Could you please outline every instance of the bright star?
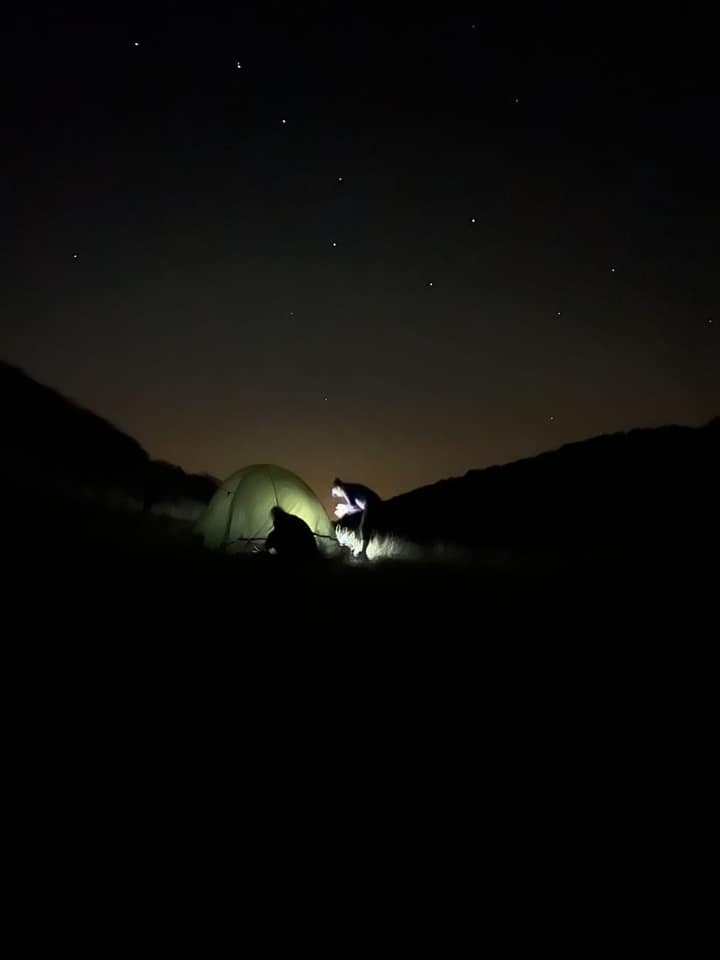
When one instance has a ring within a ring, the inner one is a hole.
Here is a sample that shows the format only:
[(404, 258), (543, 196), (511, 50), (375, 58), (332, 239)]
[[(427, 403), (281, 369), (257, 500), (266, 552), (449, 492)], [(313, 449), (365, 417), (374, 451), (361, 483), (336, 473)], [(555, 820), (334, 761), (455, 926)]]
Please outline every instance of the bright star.
[(477, 223), (476, 222), (476, 218), (474, 217), (472, 217), (470, 221), (473, 224)]
[(140, 42), (136, 41), (133, 43), (134, 47), (139, 47), (139, 43)]

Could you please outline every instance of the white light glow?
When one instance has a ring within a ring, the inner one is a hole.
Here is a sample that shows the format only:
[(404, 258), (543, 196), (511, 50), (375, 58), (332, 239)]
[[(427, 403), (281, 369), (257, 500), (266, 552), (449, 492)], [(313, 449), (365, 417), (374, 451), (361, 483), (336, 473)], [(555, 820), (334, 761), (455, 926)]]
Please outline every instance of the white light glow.
[(356, 558), (362, 551), (362, 543), (356, 535), (354, 531), (341, 528), (336, 529), (337, 540), (341, 547), (348, 547)]
[(339, 520), (347, 516), (353, 515), (361, 511), (359, 508), (346, 502), (340, 502), (335, 507), (334, 514)]

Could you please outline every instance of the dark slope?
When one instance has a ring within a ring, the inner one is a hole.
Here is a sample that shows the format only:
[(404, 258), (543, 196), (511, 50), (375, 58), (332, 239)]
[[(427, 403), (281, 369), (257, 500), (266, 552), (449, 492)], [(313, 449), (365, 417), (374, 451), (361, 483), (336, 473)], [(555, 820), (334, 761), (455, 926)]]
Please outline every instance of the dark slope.
[(683, 547), (706, 551), (716, 544), (720, 527), (720, 419), (716, 418), (701, 428), (669, 426), (601, 436), (569, 445), (540, 456), (482, 470), (471, 470), (463, 477), (450, 479), (398, 496), (385, 504), (385, 522), (391, 531), (419, 542), (453, 542), (488, 551), (503, 551), (510, 556), (559, 558), (625, 550), (637, 553)]
[(208, 502), (217, 484), (208, 477), (188, 475), (179, 467), (152, 459), (138, 442), (106, 420), (32, 378), (15, 366), (0, 362), (0, 489), (10, 496), (43, 494), (57, 500), (129, 511), (149, 509), (157, 502), (186, 499)]

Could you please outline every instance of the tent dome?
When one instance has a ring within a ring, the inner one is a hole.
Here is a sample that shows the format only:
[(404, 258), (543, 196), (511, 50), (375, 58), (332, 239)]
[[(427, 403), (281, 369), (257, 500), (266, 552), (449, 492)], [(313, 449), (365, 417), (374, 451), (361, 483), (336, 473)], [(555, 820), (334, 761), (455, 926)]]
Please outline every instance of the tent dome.
[(270, 509), (278, 505), (286, 512), (301, 518), (312, 530), (320, 549), (326, 550), (335, 544), (334, 529), (323, 506), (311, 488), (295, 474), (279, 466), (268, 464), (258, 464), (246, 467), (232, 474), (217, 490), (204, 513), (197, 522), (196, 529), (202, 536), (206, 546), (212, 549), (223, 549), (229, 553), (249, 552), (262, 547), (273, 526)]

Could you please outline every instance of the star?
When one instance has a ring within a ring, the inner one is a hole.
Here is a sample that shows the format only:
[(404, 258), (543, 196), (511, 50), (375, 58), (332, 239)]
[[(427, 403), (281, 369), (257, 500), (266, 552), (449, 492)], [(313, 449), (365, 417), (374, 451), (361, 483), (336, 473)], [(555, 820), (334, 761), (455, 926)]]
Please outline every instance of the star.
[(429, 281), (427, 285), (430, 287), (434, 286), (433, 285), (433, 282), (431, 281)]
[(341, 176), (340, 175), (337, 179), (338, 184), (339, 183), (342, 183), (344, 178)]
[(519, 104), (519, 98), (515, 97), (517, 98), (514, 98), (514, 102), (515, 104)]
[(332, 241), (332, 247), (337, 247), (337, 243), (336, 241)]
[(287, 124), (287, 120), (286, 119), (282, 119), (281, 122), (283, 125)]
[(79, 255), (77, 253), (73, 253), (73, 259), (76, 260), (77, 260)]
[(242, 70), (242, 65), (238, 60), (236, 63), (236, 69), (240, 70), (241, 68)]
[(610, 270), (611, 273), (615, 273), (616, 272), (616, 268), (615, 267), (611, 267)]
[(475, 224), (476, 222), (476, 218), (474, 217), (473, 216), (470, 220), (471, 224)]
[(557, 311), (556, 316), (559, 317), (561, 316), (561, 312), (559, 311)]
[(139, 48), (139, 43), (138, 41), (134, 41), (133, 46), (137, 48), (138, 46)]
[(552, 416), (549, 416), (549, 419), (552, 423), (555, 419), (555, 417), (554, 415), (550, 415)]

